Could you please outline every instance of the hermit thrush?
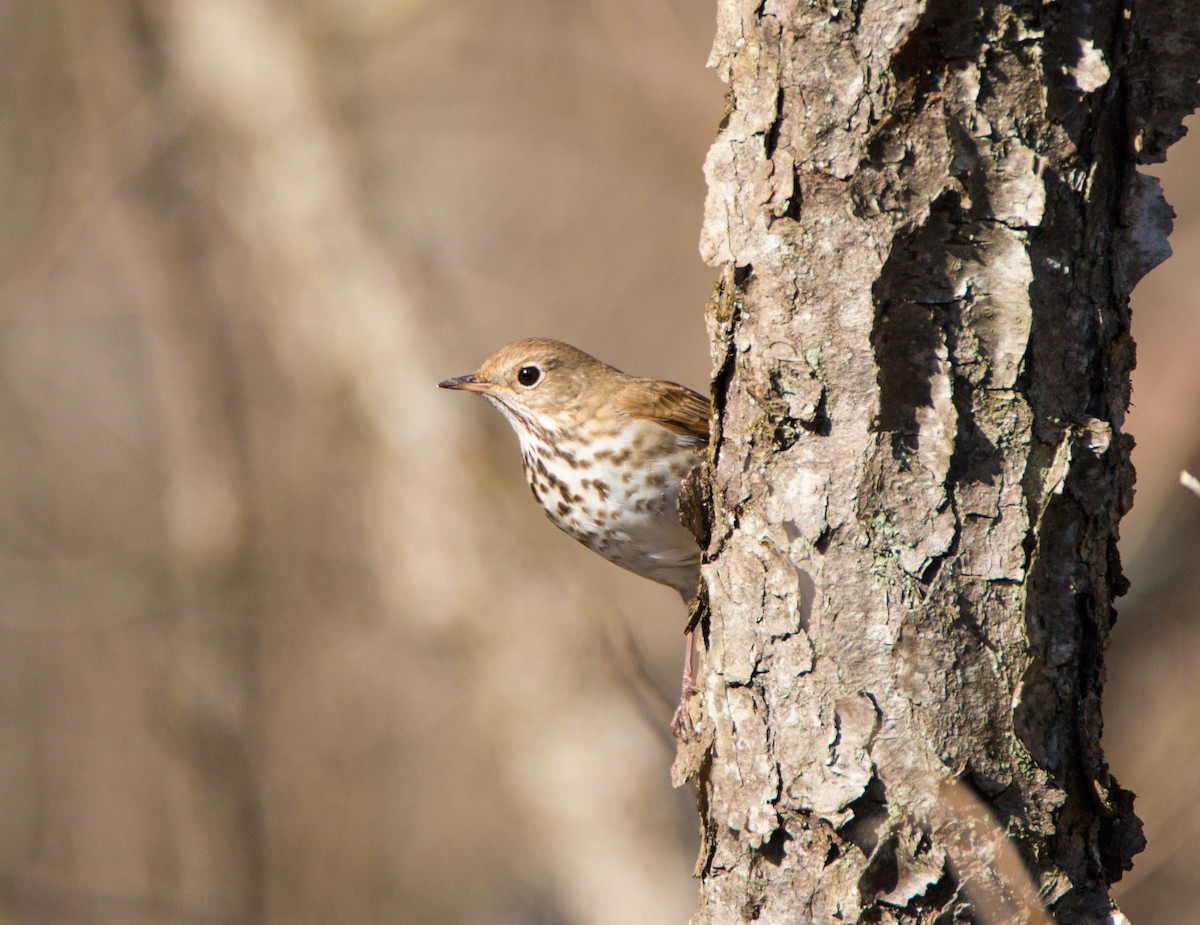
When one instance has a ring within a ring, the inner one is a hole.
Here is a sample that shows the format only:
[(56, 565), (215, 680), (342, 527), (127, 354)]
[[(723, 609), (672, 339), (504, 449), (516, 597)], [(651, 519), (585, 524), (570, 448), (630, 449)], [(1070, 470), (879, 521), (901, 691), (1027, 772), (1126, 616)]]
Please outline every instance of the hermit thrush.
[[(637, 574), (676, 589), (686, 602), (696, 593), (701, 555), (695, 537), (680, 521), (677, 505), (682, 480), (699, 464), (708, 441), (709, 400), (674, 382), (632, 377), (567, 344), (549, 339), (524, 339), (505, 346), (489, 357), (475, 373), (441, 382), (439, 387), (479, 392), (503, 413), (518, 435), (526, 477), (535, 497), (555, 525), (605, 558)], [(685, 699), (694, 688), (692, 669), (692, 631), (687, 632), (683, 683)]]

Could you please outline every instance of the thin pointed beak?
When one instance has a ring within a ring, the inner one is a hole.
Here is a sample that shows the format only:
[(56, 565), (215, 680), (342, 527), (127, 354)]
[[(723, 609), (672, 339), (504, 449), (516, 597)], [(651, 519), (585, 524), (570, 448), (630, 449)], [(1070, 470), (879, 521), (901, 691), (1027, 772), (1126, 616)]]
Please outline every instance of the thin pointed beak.
[(458, 390), (464, 390), (483, 393), (489, 391), (492, 387), (492, 383), (478, 379), (473, 373), (467, 375), (442, 381), (438, 384), (439, 388)]

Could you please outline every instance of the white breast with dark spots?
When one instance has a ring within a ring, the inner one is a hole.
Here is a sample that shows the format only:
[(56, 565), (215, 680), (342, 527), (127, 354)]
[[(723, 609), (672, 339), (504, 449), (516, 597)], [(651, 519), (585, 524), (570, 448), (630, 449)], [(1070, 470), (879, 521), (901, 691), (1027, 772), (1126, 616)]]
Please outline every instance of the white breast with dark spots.
[(585, 445), (544, 430), (520, 430), (525, 474), (535, 496), (554, 524), (609, 560), (633, 572), (677, 589), (686, 598), (695, 592), (701, 553), (692, 534), (680, 522), (676, 505), (682, 481), (700, 461), (699, 442), (694, 436), (676, 434), (648, 421), (636, 421), (621, 428), (594, 433)]

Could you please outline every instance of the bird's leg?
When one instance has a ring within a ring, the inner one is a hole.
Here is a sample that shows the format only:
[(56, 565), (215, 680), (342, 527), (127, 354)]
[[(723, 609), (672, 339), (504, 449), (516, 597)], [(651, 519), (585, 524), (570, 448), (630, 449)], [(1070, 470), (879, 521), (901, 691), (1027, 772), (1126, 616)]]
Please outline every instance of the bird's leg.
[(697, 692), (693, 670), (694, 630), (689, 630), (685, 635), (685, 649), (682, 679), (682, 690), (685, 695)]
[(688, 704), (690, 697), (698, 693), (693, 672), (694, 629), (686, 631), (685, 638), (685, 649), (680, 701), (672, 720), (672, 727), (681, 737), (690, 738), (695, 731), (689, 715)]

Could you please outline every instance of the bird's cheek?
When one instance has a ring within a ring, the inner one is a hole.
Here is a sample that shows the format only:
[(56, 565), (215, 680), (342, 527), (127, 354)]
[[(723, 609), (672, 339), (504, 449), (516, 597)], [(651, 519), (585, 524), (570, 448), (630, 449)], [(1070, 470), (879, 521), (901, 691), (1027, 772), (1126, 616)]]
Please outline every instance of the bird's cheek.
[(563, 407), (569, 409), (577, 409), (581, 404), (585, 396), (582, 382), (575, 375), (561, 379), (557, 393)]

